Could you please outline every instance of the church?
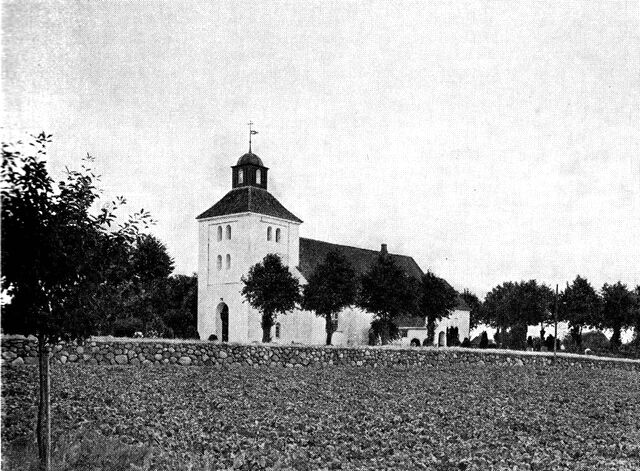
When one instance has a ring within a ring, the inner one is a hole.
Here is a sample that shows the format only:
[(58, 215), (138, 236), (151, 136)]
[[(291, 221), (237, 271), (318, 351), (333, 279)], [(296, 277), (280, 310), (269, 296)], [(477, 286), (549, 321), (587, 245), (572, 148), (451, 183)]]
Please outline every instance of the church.
[[(241, 294), (243, 285), (240, 278), (269, 253), (276, 253), (303, 286), (317, 265), (322, 262), (330, 251), (337, 251), (347, 258), (358, 275), (367, 271), (381, 253), (386, 253), (410, 275), (419, 279), (424, 273), (412, 257), (388, 253), (386, 243), (376, 250), (341, 245), (300, 237), (299, 230), (303, 221), (288, 210), (268, 191), (268, 169), (256, 154), (252, 153), (250, 144), (248, 153), (242, 155), (231, 169), (231, 190), (216, 203), (197, 217), (199, 228), (198, 312), (197, 327), (201, 339), (216, 338), (220, 341), (243, 343), (260, 342), (262, 338), (261, 315), (246, 302)], [(311, 312), (297, 310), (278, 317), (271, 333), (272, 342), (282, 344), (325, 344), (325, 320)], [(372, 314), (355, 307), (341, 311), (335, 320), (337, 327), (332, 340), (332, 345), (367, 345)], [(456, 328), (460, 341), (469, 336), (469, 309), (460, 297), (455, 311), (437, 325), (434, 345), (446, 346), (448, 329)], [(426, 318), (402, 319), (398, 326), (402, 336), (398, 343), (405, 345), (427, 345)]]

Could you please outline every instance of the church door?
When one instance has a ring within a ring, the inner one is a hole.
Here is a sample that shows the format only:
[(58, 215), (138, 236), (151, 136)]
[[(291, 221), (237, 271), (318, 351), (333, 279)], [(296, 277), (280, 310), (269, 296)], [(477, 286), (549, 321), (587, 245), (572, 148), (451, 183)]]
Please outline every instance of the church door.
[(221, 326), (221, 342), (228, 342), (229, 338), (229, 310), (228, 306), (224, 303), (219, 303), (217, 310), (219, 314), (220, 318)]
[(439, 334), (438, 345), (439, 347), (443, 347), (446, 346), (446, 339), (445, 332), (440, 332)]

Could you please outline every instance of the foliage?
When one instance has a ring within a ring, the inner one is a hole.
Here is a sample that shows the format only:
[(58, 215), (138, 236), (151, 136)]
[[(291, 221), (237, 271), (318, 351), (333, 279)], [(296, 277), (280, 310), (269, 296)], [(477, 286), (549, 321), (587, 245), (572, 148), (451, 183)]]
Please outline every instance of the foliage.
[(324, 318), (326, 323), (325, 331), (327, 335), (326, 344), (331, 346), (331, 340), (334, 329), (333, 317), (345, 308), (355, 303), (358, 287), (355, 272), (346, 258), (338, 252), (333, 251), (328, 253), (324, 261), (316, 267), (303, 289), (302, 309), (314, 311), (316, 315)]
[[(638, 373), (614, 368), (584, 370), (567, 367), (527, 366), (444, 364), (438, 362), (425, 373), (425, 367), (387, 367), (369, 368), (337, 366), (320, 370), (313, 368), (254, 368), (248, 365), (235, 368), (187, 367), (130, 367), (90, 368), (72, 365), (54, 369), (53, 395), (58, 398), (56, 432), (61, 435), (78, 428), (78, 422), (114, 440), (134, 444), (158, 444), (150, 460), (151, 470), (180, 470), (180, 462), (191, 461), (194, 469), (331, 469), (421, 469), (453, 470), (528, 469), (574, 470), (578, 469), (623, 470), (640, 469), (640, 437), (636, 418), (640, 416), (640, 390), (637, 386)], [(29, 434), (33, 426), (36, 373), (33, 368), (3, 368), (3, 446)], [(203, 461), (209, 460), (212, 466), (204, 468)]]
[(442, 319), (447, 318), (457, 305), (457, 292), (443, 279), (438, 277), (429, 270), (421, 279), (420, 292), (420, 299), (419, 303), (421, 312), (427, 316), (427, 343), (433, 344), (436, 323)]
[(485, 322), (482, 316), (483, 312), (482, 307), (482, 303), (478, 297), (473, 293), (469, 290), (465, 288), (460, 295), (470, 309), (470, 329), (472, 330), (480, 324)]
[(274, 324), (278, 314), (284, 314), (294, 309), (301, 300), (300, 288), (298, 279), (294, 277), (286, 266), (282, 264), (280, 257), (275, 254), (267, 254), (261, 262), (251, 267), (248, 274), (242, 277), (243, 287), (241, 293), (253, 308), (261, 312), (262, 316), (263, 342), (271, 342), (271, 329)]
[[(553, 293), (550, 288), (545, 285), (540, 285), (534, 280), (518, 282), (505, 282), (488, 293), (482, 306), (484, 320), (490, 325), (497, 328), (498, 345), (509, 343), (523, 349), (526, 341), (526, 327), (548, 321), (550, 310), (554, 297)], [(518, 326), (512, 334), (507, 343), (506, 329)]]
[(402, 315), (415, 315), (417, 311), (417, 297), (418, 289), (416, 280), (411, 277), (386, 254), (381, 254), (366, 273), (361, 278), (361, 288), (356, 301), (357, 305), (364, 310), (373, 314), (376, 322), (371, 328), (380, 335), (383, 345), (396, 338), (399, 331), (394, 321)]
[(559, 300), (559, 320), (568, 322), (573, 342), (577, 351), (582, 352), (582, 331), (584, 327), (596, 327), (601, 321), (600, 317), (601, 307), (601, 299), (587, 279), (577, 276), (571, 285), (567, 285), (566, 289), (561, 294)]
[(481, 349), (487, 348), (488, 344), (489, 344), (487, 332), (485, 331), (484, 330), (481, 334), (479, 346), (479, 348), (483, 348)]
[(3, 332), (36, 335), (46, 342), (60, 338), (86, 337), (94, 332), (96, 317), (83, 307), (91, 302), (97, 288), (122, 274), (111, 270), (112, 258), (132, 245), (139, 234), (139, 224), (146, 226), (151, 222), (148, 213), (142, 211), (114, 229), (115, 215), (114, 210), (125, 202), (121, 197), (95, 215), (90, 212), (100, 193), (95, 185), (98, 178), (88, 166), (94, 160), (87, 155), (80, 171), (67, 170), (66, 178), (56, 184), (48, 173), (44, 157), (52, 136), (41, 133), (30, 144), (36, 153), (24, 154), (19, 145), (3, 143), (2, 182), (2, 287), (12, 301), (3, 309), (2, 326)]
[(50, 405), (49, 346), (52, 341), (86, 337), (96, 331), (97, 317), (91, 307), (97, 293), (120, 273), (111, 269), (113, 263), (139, 236), (139, 225), (151, 223), (149, 213), (142, 211), (114, 229), (110, 228), (116, 220), (114, 209), (125, 202), (122, 198), (103, 208), (96, 216), (90, 210), (100, 195), (96, 185), (98, 178), (88, 166), (93, 159), (88, 155), (79, 171), (67, 170), (66, 178), (57, 183), (49, 176), (44, 159), (51, 136), (43, 132), (29, 141), (30, 152), (23, 152), (21, 143), (3, 143), (2, 180), (1, 198), (2, 272), (2, 291), (11, 301), (3, 309), (1, 324), (3, 332), (37, 336), (40, 373), (40, 388), (37, 435), (41, 469), (50, 470)]
[(613, 334), (610, 343), (611, 348), (614, 352), (618, 350), (621, 344), (621, 333), (622, 329), (633, 325), (633, 312), (635, 305), (635, 299), (631, 291), (629, 291), (626, 285), (619, 281), (615, 284), (611, 285), (605, 283), (601, 290), (602, 294), (602, 317), (600, 325), (603, 328), (609, 328), (613, 330)]

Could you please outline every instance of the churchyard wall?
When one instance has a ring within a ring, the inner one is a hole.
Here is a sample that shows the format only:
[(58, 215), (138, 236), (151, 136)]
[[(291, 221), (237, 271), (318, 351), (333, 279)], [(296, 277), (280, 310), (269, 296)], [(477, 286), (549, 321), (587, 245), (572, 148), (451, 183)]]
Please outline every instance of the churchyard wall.
[[(452, 348), (351, 347), (304, 346), (300, 345), (225, 344), (201, 341), (146, 339), (101, 339), (90, 339), (82, 343), (61, 343), (52, 348), (52, 364), (114, 365), (199, 365), (215, 367), (232, 367), (244, 364), (256, 367), (284, 367), (289, 368), (312, 367), (329, 367), (335, 365), (348, 365), (362, 367), (394, 367), (421, 366), (426, 368), (443, 364), (466, 363), (480, 366), (494, 364), (506, 367), (520, 367), (530, 365), (546, 366), (552, 363), (552, 354), (541, 353)], [(14, 365), (37, 364), (37, 343), (36, 339), (5, 335), (2, 339), (2, 365)], [(596, 368), (613, 368), (640, 371), (640, 360), (615, 359), (567, 354), (558, 354), (557, 360), (560, 366), (589, 369)]]

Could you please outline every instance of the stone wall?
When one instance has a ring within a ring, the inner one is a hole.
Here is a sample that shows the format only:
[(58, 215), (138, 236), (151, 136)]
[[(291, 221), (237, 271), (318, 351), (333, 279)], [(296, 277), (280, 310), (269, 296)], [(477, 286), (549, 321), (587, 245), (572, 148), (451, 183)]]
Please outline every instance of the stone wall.
[[(331, 347), (294, 345), (288, 346), (252, 344), (248, 345), (215, 343), (203, 341), (182, 341), (143, 339), (93, 339), (82, 343), (62, 343), (53, 348), (51, 361), (55, 364), (75, 363), (89, 365), (157, 365), (166, 364), (216, 366), (230, 366), (246, 364), (256, 367), (297, 367), (343, 365), (374, 367), (391, 366), (433, 366), (437, 364), (462, 363), (479, 365), (496, 364), (505, 366), (548, 365), (552, 364), (552, 354), (455, 348), (346, 347)], [(12, 365), (37, 364), (37, 344), (36, 339), (4, 336), (2, 340), (2, 365)], [(626, 360), (566, 354), (558, 354), (558, 363), (562, 366), (581, 368), (613, 368), (640, 371), (640, 360)]]

